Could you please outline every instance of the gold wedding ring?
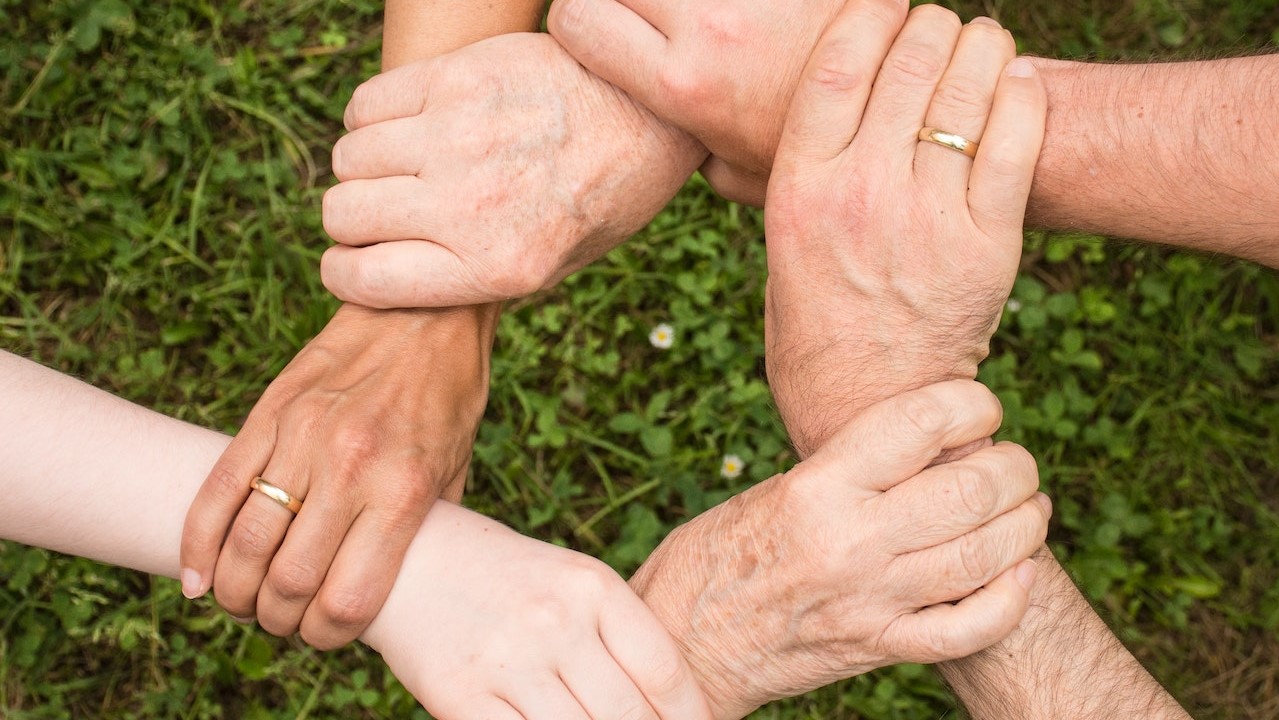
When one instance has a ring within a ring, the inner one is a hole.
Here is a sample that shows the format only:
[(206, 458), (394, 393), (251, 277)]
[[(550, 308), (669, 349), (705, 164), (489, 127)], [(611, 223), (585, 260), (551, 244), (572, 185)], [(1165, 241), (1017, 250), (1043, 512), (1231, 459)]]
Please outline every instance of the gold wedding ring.
[(956, 151), (970, 158), (975, 158), (978, 150), (979, 143), (968, 139), (956, 134), (930, 127), (923, 127), (917, 136), (920, 141), (928, 142)]
[(284, 490), (272, 484), (260, 477), (255, 477), (251, 483), (251, 488), (256, 491), (260, 492), (291, 512), (296, 515), (300, 510), (302, 506), (302, 501), (292, 496)]

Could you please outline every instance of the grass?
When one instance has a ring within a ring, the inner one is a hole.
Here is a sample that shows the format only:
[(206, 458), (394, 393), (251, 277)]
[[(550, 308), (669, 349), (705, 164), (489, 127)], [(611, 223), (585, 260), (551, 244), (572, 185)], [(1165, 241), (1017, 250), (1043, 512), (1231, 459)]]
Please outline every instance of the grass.
[[(230, 4), (88, 0), (42, 4), (0, 1), (0, 345), (187, 420), (232, 431), (270, 379), (325, 321), (335, 306), (318, 283), (317, 258), (326, 244), (317, 210), (342, 109), (355, 83), (376, 70), (380, 5), (366, 0)], [(1005, 433), (1034, 451), (1057, 507), (1052, 546), (1115, 628), (1160, 679), (1201, 718), (1270, 718), (1279, 707), (1279, 278), (1254, 266), (1087, 237), (1031, 233), (1015, 295), (1022, 309), (1007, 316), (983, 375), (1009, 407)], [(501, 325), (490, 408), (476, 451), (469, 501), (531, 535), (600, 555), (624, 572), (633, 569), (670, 527), (793, 462), (762, 375), (763, 244), (760, 214), (717, 201), (695, 180), (640, 238), (545, 296), (512, 308)], [(325, 655), (235, 626), (208, 604), (187, 604), (174, 584), (10, 544), (0, 544), (0, 710), (4, 718), (167, 718), (424, 717), (371, 653), (356, 647)], [(1260, 49), (1279, 40), (1277, 0), (1087, 0), (1023, 3), (989, 0), (953, 4), (964, 16), (991, 13), (1014, 29), (1030, 53), (1103, 59), (1201, 56)], [(764, 709), (758, 719), (953, 717), (954, 701), (926, 668), (903, 665)], [(676, 344), (666, 352), (649, 346), (647, 332), (661, 321), (676, 327)], [(722, 456), (741, 455), (748, 468), (736, 481), (718, 476)]]

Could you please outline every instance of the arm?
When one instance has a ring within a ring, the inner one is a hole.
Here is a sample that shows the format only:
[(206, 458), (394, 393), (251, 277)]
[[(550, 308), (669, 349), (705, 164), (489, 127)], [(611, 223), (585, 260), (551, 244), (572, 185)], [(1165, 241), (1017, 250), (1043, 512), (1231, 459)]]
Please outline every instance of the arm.
[(1047, 136), (1028, 213), (1028, 223), (1043, 227), (1078, 229), (1240, 257), (1279, 268), (1279, 216), (1273, 211), (1279, 192), (1279, 165), (1262, 159), (1272, 155), (1279, 122), (1272, 109), (1279, 105), (1279, 55), (1209, 61), (1135, 65), (1116, 65), (1037, 60), (1048, 88), (1050, 108)]
[(537, 31), (546, 0), (386, 0), (383, 33), (382, 66), (386, 70), (442, 55), (490, 37), (510, 33)]
[[(263, 628), (279, 636), (299, 632), (316, 647), (332, 648), (350, 641), (366, 626), (382, 603), (415, 530), (436, 498), (461, 499), (472, 444), (487, 396), (488, 364), (500, 306), (491, 305), (432, 312), (344, 307), (269, 387), (191, 505), (182, 544), (184, 593), (193, 598), (213, 588), (220, 603), (236, 617), (257, 617)], [(386, 9), (383, 65), (388, 68), (451, 51), (485, 36), (536, 28), (541, 6), (540, 0), (508, 0), (486, 4), (389, 0)], [(312, 504), (294, 520), (269, 500), (249, 491), (248, 483), (259, 475)]]
[(1110, 631), (1045, 546), (1035, 557), (1040, 572), (1031, 596), (1031, 607), (1016, 630), (1007, 639), (986, 651), (940, 665), (940, 671), (975, 720), (996, 720), (1014, 718), (1053, 718), (1063, 720), (1085, 720), (1102, 717), (1129, 717), (1156, 720), (1186, 719), (1190, 717)]
[[(706, 717), (704, 699), (672, 640), (617, 574), (593, 559), (520, 536), (506, 527), (448, 502), (439, 502), (415, 532), (402, 569), (382, 610), (362, 635), (425, 707), (440, 718), (532, 719), (650, 717)], [(5, 352), (0, 357), (0, 495), (0, 537), (171, 577), (178, 576), (181, 517), (208, 469), (229, 442), (225, 436), (164, 417)]]
[[(1279, 124), (1272, 111), (1279, 102), (1279, 55), (1213, 61), (1134, 65), (1116, 65), (1038, 60), (1052, 109), (1030, 204), (1030, 223), (1041, 227), (1072, 228), (1235, 255), (1279, 267), (1279, 218), (1271, 209), (1279, 190), (1279, 172), (1273, 163), (1255, 161), (1270, 154)], [(557, 0), (548, 21), (552, 34), (591, 71), (621, 88), (665, 120), (692, 133), (716, 155), (703, 169), (711, 183), (732, 199), (761, 205), (789, 101), (806, 57), (844, 0), (762, 3), (751, 0), (711, 4), (682, 0), (655, 3), (632, 0)], [(881, 16), (903, 6), (901, 0), (875, 0), (873, 11)]]
[[(791, 408), (786, 423), (801, 450), (825, 442), (830, 426), (854, 415), (865, 397), (840, 391), (874, 384), (872, 395), (951, 373), (975, 373), (977, 354), (961, 367), (936, 361), (990, 335), (1017, 266), (1023, 214), (1045, 122), (1046, 96), (1030, 63), (1009, 64), (1015, 48), (997, 26), (970, 24), (957, 34), (958, 20), (928, 5), (913, 11), (870, 90), (866, 86), (882, 53), (870, 53), (863, 66), (822, 48), (866, 45), (846, 28), (855, 27), (879, 43), (854, 1), (828, 32), (813, 57), (786, 128), (770, 185), (767, 222), (770, 263), (781, 262), (769, 279), (770, 376), (780, 407)], [(1036, 556), (1043, 573), (1032, 592), (1032, 609), (1010, 638), (964, 660), (940, 666), (961, 697), (979, 718), (1101, 717), (1185, 717), (1174, 701), (1109, 632), (1044, 547)], [(950, 128), (966, 136), (986, 136), (973, 161), (949, 150), (911, 141), (917, 123)], [(820, 95), (822, 77), (850, 77), (853, 86), (831, 99), (857, 107), (869, 97), (860, 125), (818, 104), (801, 104), (800, 95)], [(843, 165), (826, 160), (839, 146), (813, 153), (808, 139), (851, 126), (857, 129)], [(829, 286), (847, 288), (818, 297), (803, 282), (824, 265), (842, 268)], [(903, 200), (900, 214), (884, 208), (867, 219), (860, 212), (877, 190)], [(892, 172), (894, 135), (910, 150), (913, 184), (909, 172)], [(920, 79), (916, 62), (902, 63), (899, 58), (929, 58), (926, 67), (945, 67), (945, 71)], [(945, 340), (930, 353), (896, 354), (900, 347), (928, 347), (940, 336)], [(850, 262), (830, 261), (846, 257), (850, 246), (866, 252)], [(906, 246), (908, 261), (900, 261), (896, 249)], [(828, 319), (826, 324), (805, 324), (813, 317)], [(839, 325), (841, 315), (861, 324)], [(937, 162), (952, 163), (948, 174)], [(952, 87), (962, 81), (969, 93)]]

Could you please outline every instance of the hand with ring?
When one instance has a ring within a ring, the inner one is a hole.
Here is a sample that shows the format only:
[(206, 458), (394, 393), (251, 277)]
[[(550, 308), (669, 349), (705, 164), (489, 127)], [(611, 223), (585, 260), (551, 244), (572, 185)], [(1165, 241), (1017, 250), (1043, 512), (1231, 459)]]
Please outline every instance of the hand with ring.
[(815, 49), (796, 94), (773, 168), (765, 211), (769, 274), (766, 302), (767, 373), (782, 415), (801, 454), (809, 454), (859, 410), (879, 400), (928, 383), (975, 377), (1014, 281), (1021, 256), (1023, 219), (1045, 127), (1047, 94), (1031, 63), (1016, 57), (1013, 37), (995, 22), (982, 17), (965, 26), (954, 13), (933, 4), (886, 15), (879, 0), (851, 0)]
[(487, 399), (488, 361), (497, 315), (497, 308), (378, 311), (347, 304), (269, 386), (204, 483), (188, 511), (181, 550), (183, 592), (192, 598), (213, 590), (220, 605), (239, 620), (257, 619), (262, 628), (277, 636), (298, 633), (315, 648), (330, 649), (352, 641), (375, 616), (388, 594), (413, 535), (437, 497), (460, 500), (472, 443)]

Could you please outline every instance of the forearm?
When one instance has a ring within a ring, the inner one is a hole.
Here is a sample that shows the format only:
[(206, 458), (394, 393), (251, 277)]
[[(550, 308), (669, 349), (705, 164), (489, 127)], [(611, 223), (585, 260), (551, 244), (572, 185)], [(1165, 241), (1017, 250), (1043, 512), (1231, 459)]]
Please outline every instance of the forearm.
[(1036, 557), (1038, 572), (1029, 610), (1013, 634), (995, 646), (970, 657), (938, 665), (941, 672), (975, 719), (1052, 718), (1059, 720), (1083, 720), (1100, 717), (1161, 719), (1190, 717), (1113, 635), (1045, 546)]
[(1028, 213), (1028, 223), (1042, 227), (1076, 229), (1238, 256), (1279, 267), (1279, 215), (1273, 211), (1279, 192), (1279, 166), (1272, 159), (1279, 123), (1272, 109), (1279, 105), (1279, 55), (1213, 61), (1130, 65), (1037, 60), (1050, 94), (1048, 129)]
[(486, 38), (502, 34), (537, 30), (545, 0), (390, 0), (386, 1), (383, 37), (383, 69), (387, 70), (412, 62), (444, 54)]
[[(385, 71), (409, 63), (442, 55), (483, 39), (501, 34), (536, 30), (545, 0), (465, 0), (459, 3), (442, 0), (387, 0), (384, 14), (382, 66)], [(477, 331), (487, 334), (490, 344), (501, 309), (500, 303), (474, 307), (474, 317), (478, 320)], [(371, 313), (390, 315), (417, 312), (413, 310), (370, 310)]]
[[(0, 538), (172, 578), (178, 577), (180, 539), (184, 514), (208, 471), (230, 440), (227, 436), (163, 416), (9, 353), (0, 352), (0, 396), (5, 398), (0, 417)], [(426, 541), (430, 534), (460, 522), (487, 522), (451, 503), (436, 503), (406, 557), (406, 566), (423, 565), (442, 543)], [(397, 583), (392, 599), (405, 590)]]

